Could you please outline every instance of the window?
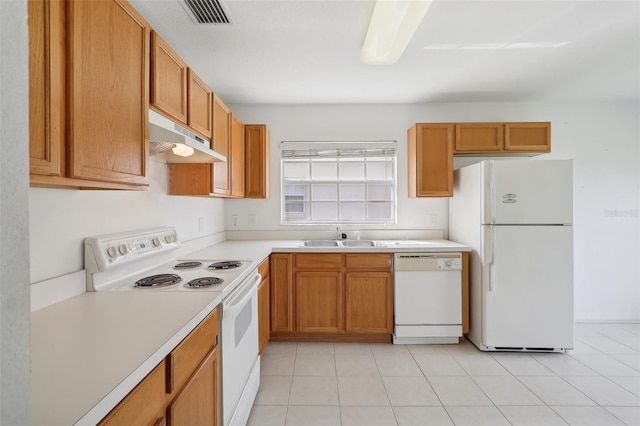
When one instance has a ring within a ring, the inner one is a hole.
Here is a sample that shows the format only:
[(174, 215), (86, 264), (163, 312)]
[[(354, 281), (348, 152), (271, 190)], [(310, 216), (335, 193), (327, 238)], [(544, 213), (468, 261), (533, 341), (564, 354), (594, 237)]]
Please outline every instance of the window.
[(282, 224), (394, 224), (396, 211), (396, 153), (395, 142), (342, 143), (336, 142), (283, 142), (281, 147), (282, 175)]

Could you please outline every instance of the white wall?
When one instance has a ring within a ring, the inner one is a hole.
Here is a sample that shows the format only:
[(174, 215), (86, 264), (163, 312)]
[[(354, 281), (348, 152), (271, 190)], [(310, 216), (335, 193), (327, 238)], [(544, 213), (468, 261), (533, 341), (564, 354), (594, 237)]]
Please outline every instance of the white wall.
[[(279, 146), (281, 141), (322, 141), (341, 140), (345, 141), (398, 140), (398, 192), (397, 225), (367, 228), (392, 230), (417, 229), (447, 229), (448, 203), (446, 198), (432, 198), (408, 199), (406, 165), (407, 160), (406, 141), (406, 131), (415, 121), (416, 114), (415, 107), (408, 105), (384, 105), (308, 106), (301, 105), (287, 106), (264, 106), (232, 105), (231, 109), (246, 123), (267, 123), (270, 132), (271, 148), (271, 196), (269, 200), (228, 200), (225, 205), (226, 230), (249, 230), (253, 229), (268, 230), (300, 229), (293, 226), (280, 226), (280, 167)], [(250, 226), (248, 217), (251, 213), (257, 215), (257, 227)], [(329, 226), (318, 227), (305, 226), (305, 229), (335, 229)], [(234, 227), (230, 218), (234, 215), (238, 215), (238, 225)], [(364, 228), (344, 226), (344, 230)]]
[[(33, 188), (29, 190), (31, 242), (31, 282), (34, 283), (83, 269), (83, 238), (88, 236), (165, 226), (174, 226), (183, 242), (224, 231), (224, 200), (218, 199), (167, 195), (167, 165), (152, 158), (149, 162), (150, 188), (146, 191), (78, 190)], [(200, 229), (200, 218), (202, 218), (202, 229)]]
[(0, 425), (30, 425), (30, 404), (31, 400), (30, 385), (30, 333), (28, 237), (29, 233), (27, 213), (28, 177), (28, 78), (27, 2), (22, 1), (0, 1), (0, 206)]
[[(271, 198), (267, 200), (229, 200), (225, 202), (226, 230), (277, 230), (292, 229), (280, 225), (280, 185), (279, 142), (286, 140), (339, 140), (393, 139), (399, 141), (398, 171), (398, 225), (390, 228), (404, 229), (447, 228), (447, 199), (408, 199), (406, 185), (406, 130), (415, 122), (485, 121), (552, 121), (552, 153), (535, 157), (553, 159), (574, 158), (574, 213), (575, 311), (577, 320), (640, 320), (639, 225), (640, 108), (638, 104), (580, 104), (498, 103), (454, 103), (449, 104), (393, 105), (316, 105), (312, 106), (232, 105), (232, 109), (245, 123), (268, 123), (271, 137)], [(259, 218), (255, 227), (249, 226), (248, 217), (252, 213)], [(231, 222), (232, 215), (238, 215), (238, 225), (234, 227)], [(429, 222), (430, 215), (436, 215), (436, 225)]]

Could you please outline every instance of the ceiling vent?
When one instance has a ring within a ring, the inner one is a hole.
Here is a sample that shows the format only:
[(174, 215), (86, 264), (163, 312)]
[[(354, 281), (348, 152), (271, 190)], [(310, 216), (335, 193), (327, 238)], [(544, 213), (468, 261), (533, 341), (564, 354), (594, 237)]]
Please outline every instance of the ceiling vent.
[(188, 12), (194, 22), (204, 24), (230, 24), (231, 22), (225, 7), (222, 2), (215, 0), (182, 0), (182, 4)]

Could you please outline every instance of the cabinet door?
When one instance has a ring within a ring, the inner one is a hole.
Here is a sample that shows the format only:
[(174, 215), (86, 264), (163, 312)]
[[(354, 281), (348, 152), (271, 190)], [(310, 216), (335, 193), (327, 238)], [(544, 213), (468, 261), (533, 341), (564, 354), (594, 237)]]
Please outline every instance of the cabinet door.
[(212, 131), (212, 92), (203, 80), (202, 81), (189, 67), (188, 72), (188, 109), (187, 107), (188, 117), (187, 124), (195, 131), (205, 138), (210, 139)]
[(187, 124), (187, 65), (155, 31), (152, 34), (151, 69), (151, 93), (150, 106), (155, 110), (180, 123)]
[(318, 272), (310, 271), (299, 271), (295, 275), (296, 313), (296, 331), (302, 333), (337, 333), (343, 331), (343, 298), (342, 273), (331, 271)]
[(219, 371), (218, 348), (211, 350), (167, 409), (167, 426), (190, 425), (211, 425), (218, 424), (219, 408), (218, 401), (220, 396), (218, 387), (219, 377)]
[(258, 289), (258, 314), (259, 336), (259, 353), (261, 356), (270, 337), (270, 281), (268, 276), (261, 283)]
[(99, 426), (114, 425), (154, 425), (159, 424), (161, 419), (164, 419), (165, 405), (165, 364), (163, 360), (154, 370), (150, 373), (117, 405), (99, 424)]
[(345, 272), (345, 292), (346, 296), (345, 323), (346, 333), (391, 334), (393, 325), (393, 299), (392, 278), (390, 272)]
[(211, 192), (211, 178), (212, 168), (211, 164), (198, 164), (176, 163), (167, 163), (168, 185), (168, 195), (181, 195), (208, 196)]
[(293, 333), (293, 286), (292, 263), (292, 255), (287, 253), (275, 253), (270, 255), (270, 273), (271, 331), (273, 333)]
[(167, 357), (167, 369), (168, 373), (167, 388), (167, 393), (172, 393), (177, 390), (181, 389), (201, 361), (211, 349), (217, 346), (218, 337), (218, 310), (217, 308), (203, 320)]
[(68, 2), (68, 36), (70, 60), (68, 70), (70, 127), (69, 131), (70, 153), (70, 177), (90, 180), (141, 185), (148, 185), (147, 173), (148, 139), (149, 24), (127, 3), (120, 0), (87, 1)]
[(505, 136), (504, 143), (506, 151), (533, 152), (550, 152), (550, 130), (551, 122), (527, 122), (525, 123), (505, 123)]
[(231, 116), (231, 144), (230, 155), (231, 177), (231, 196), (240, 198), (244, 197), (245, 193), (245, 135), (243, 123), (232, 113)]
[(453, 197), (453, 146), (454, 124), (417, 124), (408, 130), (408, 188), (410, 197)]
[(29, 130), (30, 174), (58, 176), (63, 175), (63, 151), (65, 124), (65, 52), (64, 3), (60, 1), (28, 0), (29, 53)]
[(266, 125), (261, 124), (255, 125), (245, 125), (245, 198), (269, 198), (269, 163), (270, 159), (269, 152), (269, 134)]
[[(213, 110), (213, 136), (212, 144), (214, 150), (223, 155), (229, 157), (230, 148), (231, 113), (228, 107), (214, 93)], [(229, 158), (227, 162), (218, 162), (213, 164), (212, 183), (212, 193), (220, 195), (230, 195), (231, 191)]]
[(471, 153), (498, 152), (502, 150), (504, 145), (504, 128), (503, 123), (459, 123), (455, 125), (456, 134), (455, 139), (455, 153)]

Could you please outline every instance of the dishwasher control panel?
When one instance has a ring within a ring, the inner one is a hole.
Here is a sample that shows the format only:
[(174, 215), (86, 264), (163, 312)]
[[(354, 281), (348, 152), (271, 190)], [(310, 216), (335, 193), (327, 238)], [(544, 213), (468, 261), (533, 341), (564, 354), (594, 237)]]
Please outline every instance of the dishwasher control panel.
[(460, 258), (455, 258), (451, 259), (437, 259), (437, 269), (440, 270), (458, 270), (462, 269), (462, 262)]
[(460, 252), (444, 253), (434, 253), (427, 252), (423, 253), (396, 253), (394, 256), (394, 271), (458, 271), (462, 269), (462, 256)]

